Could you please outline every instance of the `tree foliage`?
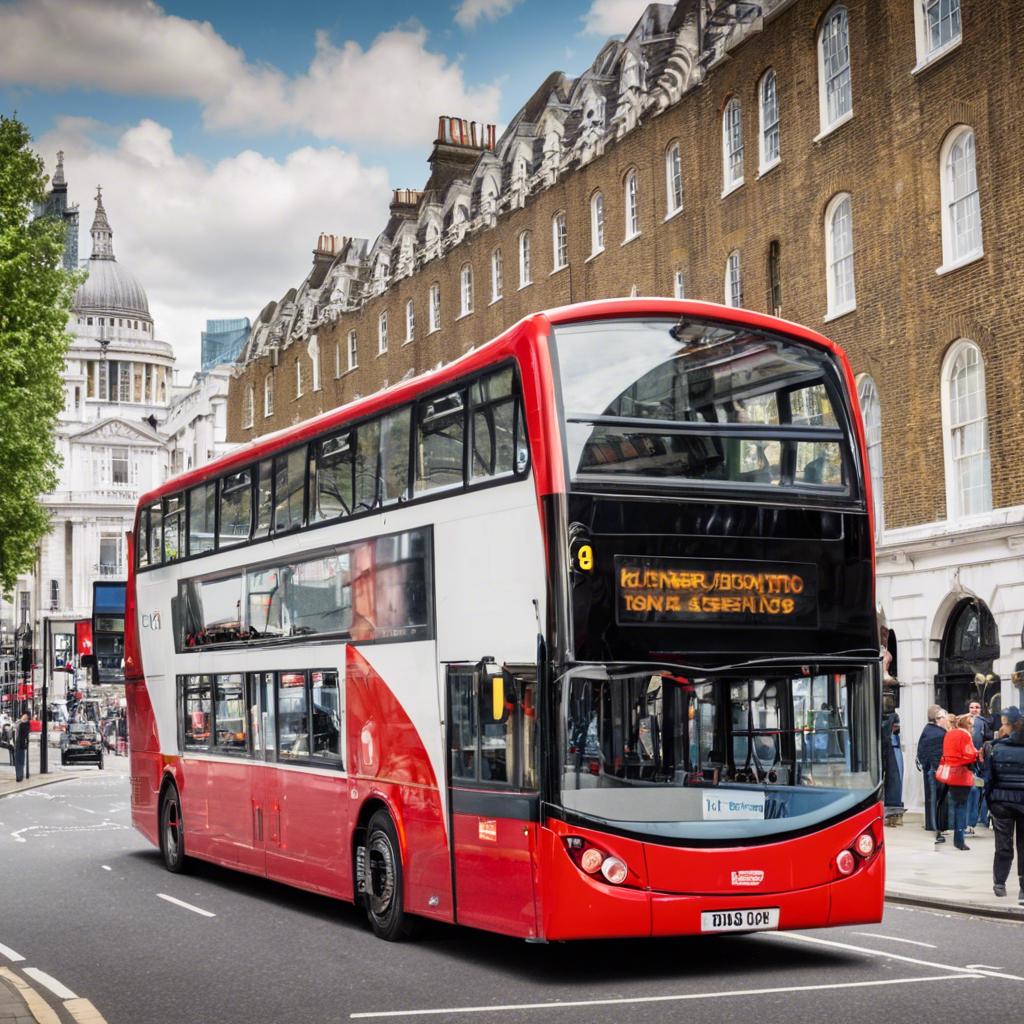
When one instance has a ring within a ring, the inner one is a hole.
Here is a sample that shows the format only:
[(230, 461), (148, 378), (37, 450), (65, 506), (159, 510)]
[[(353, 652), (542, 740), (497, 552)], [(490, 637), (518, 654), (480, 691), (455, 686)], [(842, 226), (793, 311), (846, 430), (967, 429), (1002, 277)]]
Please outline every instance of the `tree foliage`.
[(20, 121), (0, 115), (0, 594), (11, 595), (17, 575), (32, 568), (38, 542), (49, 531), (49, 516), (39, 497), (55, 489), (60, 459), (53, 440), (57, 418), (64, 405), (62, 375), (70, 339), (67, 328), (72, 296), (81, 276), (62, 269), (65, 227), (57, 217), (32, 218), (34, 205), (43, 201), (47, 182), (41, 158), (29, 149), (30, 134)]

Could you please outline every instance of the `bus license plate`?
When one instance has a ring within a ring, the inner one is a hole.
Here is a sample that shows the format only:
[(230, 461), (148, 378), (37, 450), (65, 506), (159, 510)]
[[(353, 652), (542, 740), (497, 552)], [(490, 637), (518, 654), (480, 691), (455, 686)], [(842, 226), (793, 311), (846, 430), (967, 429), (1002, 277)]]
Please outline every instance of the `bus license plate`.
[(762, 908), (727, 911), (719, 911), (701, 912), (701, 932), (709, 932), (749, 931), (778, 929), (779, 924), (780, 908)]

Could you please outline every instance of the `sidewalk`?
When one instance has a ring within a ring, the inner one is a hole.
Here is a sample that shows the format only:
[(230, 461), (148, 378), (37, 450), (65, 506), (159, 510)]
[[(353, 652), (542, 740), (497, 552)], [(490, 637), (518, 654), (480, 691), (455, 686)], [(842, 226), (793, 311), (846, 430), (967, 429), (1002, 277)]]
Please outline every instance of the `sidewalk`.
[(923, 830), (923, 815), (907, 813), (902, 827), (885, 827), (886, 873), (886, 899), (948, 910), (1003, 917), (1024, 922), (1024, 907), (1017, 902), (1018, 888), (1017, 863), (1013, 864), (1007, 883), (1007, 897), (997, 898), (992, 891), (992, 866), (995, 836), (991, 829), (975, 828), (976, 835), (967, 837), (968, 852), (954, 849), (952, 831), (948, 832), (946, 844), (934, 844), (934, 834)]
[[(44, 775), (39, 774), (39, 747), (37, 737), (32, 737), (29, 748), (29, 761), (30, 777), (18, 784), (15, 780), (15, 767), (9, 764), (7, 749), (0, 749), (0, 798), (24, 790), (34, 788), (77, 777), (78, 773), (65, 770), (61, 766), (59, 748), (53, 747), (48, 748), (48, 773)], [(0, 1015), (0, 1023), (5, 1019)]]

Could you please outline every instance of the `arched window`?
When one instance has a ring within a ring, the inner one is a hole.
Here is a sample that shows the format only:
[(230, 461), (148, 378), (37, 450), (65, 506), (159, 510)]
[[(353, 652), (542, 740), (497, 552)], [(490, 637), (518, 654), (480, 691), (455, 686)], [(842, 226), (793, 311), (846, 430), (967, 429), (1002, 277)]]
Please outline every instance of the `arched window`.
[(873, 500), (873, 507), (876, 539), (880, 538), (884, 527), (883, 474), (881, 421), (880, 403), (876, 386), (870, 375), (862, 374), (857, 379), (857, 390), (864, 425)]
[(299, 354), (296, 359), (295, 366), (296, 388), (296, 398), (301, 397), (303, 393), (303, 378), (301, 360), (301, 354)]
[(388, 350), (388, 314), (386, 310), (379, 314), (378, 323), (378, 354), (385, 354)]
[(253, 426), (254, 422), (254, 410), (255, 406), (254, 385), (250, 384), (246, 386), (244, 408), (243, 427), (249, 428)]
[(595, 255), (604, 250), (604, 223), (603, 194), (598, 191), (592, 196), (590, 208), (591, 212), (591, 255)]
[(728, 255), (725, 274), (725, 304), (732, 307), (742, 307), (743, 303), (742, 282), (739, 250), (735, 250)]
[(942, 384), (944, 438), (946, 469), (947, 518), (955, 519), (989, 511), (992, 507), (990, 458), (988, 441), (984, 365), (980, 350), (976, 344), (967, 340), (960, 340), (951, 347), (944, 360)]
[(430, 288), (428, 295), (428, 308), (429, 332), (434, 332), (440, 329), (441, 325), (441, 311), (440, 288), (438, 283), (433, 283)]
[(782, 303), (781, 298), (781, 252), (779, 240), (771, 240), (769, 245), (767, 265), (768, 289), (768, 306), (773, 315), (781, 316)]
[(405, 343), (413, 342), (415, 334), (415, 317), (413, 300), (409, 299), (406, 303), (405, 308), (406, 332)]
[(944, 707), (958, 711), (965, 710), (971, 701), (979, 700), (985, 709), (999, 709), (1000, 678), (992, 675), (994, 663), (1000, 656), (1000, 644), (998, 627), (993, 615), (985, 603), (976, 597), (969, 597), (960, 601), (953, 607), (943, 632), (936, 678), (936, 701)]
[(566, 217), (564, 212), (558, 212), (552, 219), (553, 272), (566, 267), (568, 263)]
[(491, 266), (492, 302), (498, 301), (503, 295), (503, 263), (501, 249), (496, 247), (491, 254)]
[(274, 406), (273, 375), (269, 373), (265, 376), (264, 383), (264, 416), (269, 417), (273, 416)]
[(473, 311), (473, 284), (472, 267), (468, 262), (463, 264), (460, 273), (460, 316), (465, 316)]
[(744, 177), (743, 166), (743, 144), (741, 104), (734, 96), (726, 105), (723, 113), (722, 126), (723, 170), (723, 195), (743, 184)]
[(531, 283), (531, 243), (529, 231), (524, 231), (519, 235), (518, 244), (519, 268), (519, 287), (523, 288)]
[(852, 93), (848, 17), (846, 7), (836, 6), (825, 16), (818, 38), (820, 123), (821, 132), (826, 132), (852, 115)]
[(941, 179), (943, 254), (944, 267), (955, 267), (983, 254), (981, 214), (976, 167), (975, 134), (968, 126), (960, 126), (949, 133), (942, 147), (940, 167)]
[(759, 107), (760, 123), (759, 146), (759, 172), (763, 173), (776, 164), (780, 158), (780, 143), (779, 112), (776, 73), (770, 69), (761, 78), (759, 86)]
[(348, 356), (347, 360), (348, 370), (355, 370), (358, 366), (358, 342), (356, 330), (350, 330), (348, 334)]
[(680, 146), (677, 142), (670, 145), (666, 151), (665, 156), (666, 187), (667, 199), (667, 215), (670, 216), (681, 211), (683, 204), (683, 183)]
[(851, 198), (849, 194), (841, 193), (831, 200), (826, 210), (825, 221), (827, 276), (827, 316), (831, 318), (852, 310), (856, 306), (854, 271), (854, 252)]
[(632, 169), (626, 176), (624, 184), (625, 240), (629, 240), (640, 233), (639, 221), (637, 173)]

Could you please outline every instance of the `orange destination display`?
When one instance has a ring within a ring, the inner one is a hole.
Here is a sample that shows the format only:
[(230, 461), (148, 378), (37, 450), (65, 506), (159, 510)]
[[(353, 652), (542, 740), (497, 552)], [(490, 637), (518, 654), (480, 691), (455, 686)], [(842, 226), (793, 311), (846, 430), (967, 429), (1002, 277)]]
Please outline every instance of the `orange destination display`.
[(817, 623), (817, 565), (801, 563), (775, 563), (641, 557), (617, 554), (615, 561), (617, 619), (620, 624), (666, 624), (675, 622), (814, 627)]

